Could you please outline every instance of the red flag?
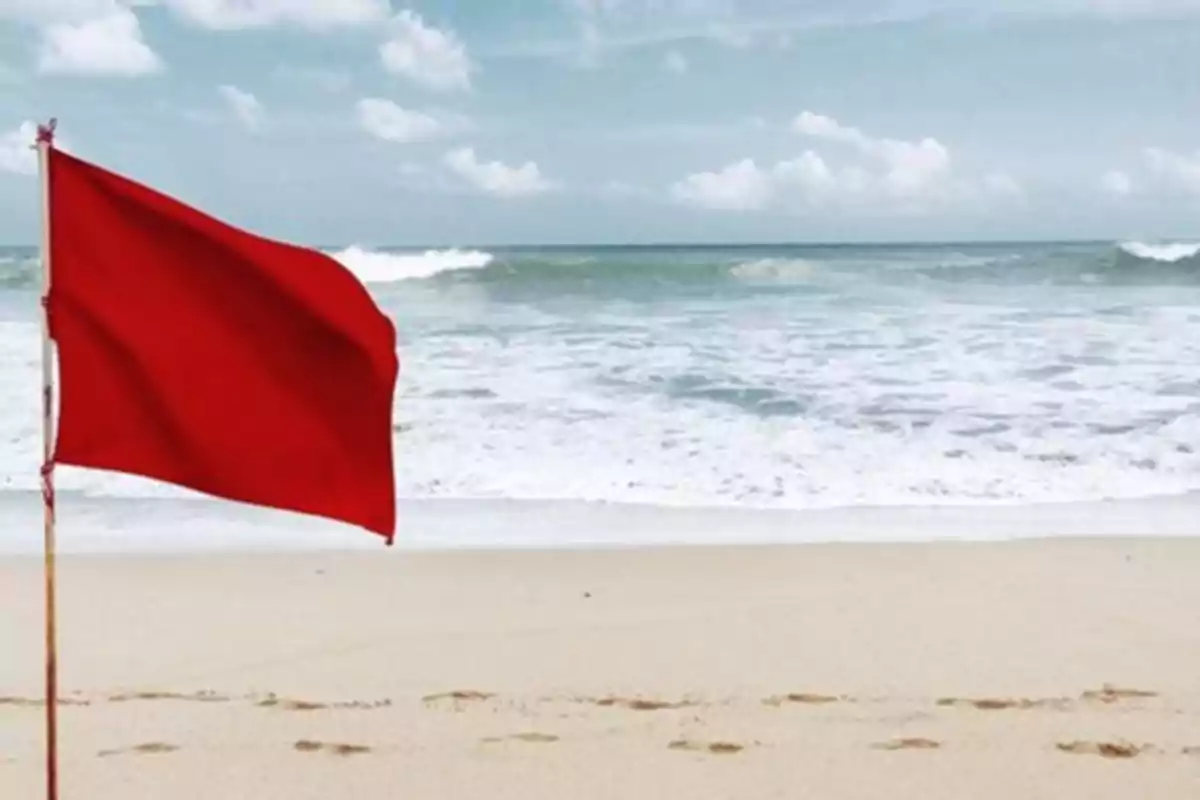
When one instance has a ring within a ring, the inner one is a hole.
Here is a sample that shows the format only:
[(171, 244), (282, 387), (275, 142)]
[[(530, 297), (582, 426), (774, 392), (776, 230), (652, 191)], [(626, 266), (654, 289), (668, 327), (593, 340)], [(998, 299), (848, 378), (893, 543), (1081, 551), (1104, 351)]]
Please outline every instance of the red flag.
[(48, 306), (51, 335), (58, 347), (61, 403), (54, 462), (150, 477), (223, 498), (325, 517), (358, 525), (392, 539), (395, 523), (391, 411), (398, 366), (394, 328), (350, 271), (320, 252), (270, 241), (229, 226), (158, 192), (52, 148), (48, 166), (51, 285)]

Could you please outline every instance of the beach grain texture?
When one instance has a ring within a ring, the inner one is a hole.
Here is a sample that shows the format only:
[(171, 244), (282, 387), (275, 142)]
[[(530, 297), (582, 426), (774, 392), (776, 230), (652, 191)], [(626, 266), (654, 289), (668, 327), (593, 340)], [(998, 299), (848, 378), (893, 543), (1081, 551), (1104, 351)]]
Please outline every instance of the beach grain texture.
[[(1200, 539), (1095, 539), (986, 544), (823, 545), (546, 552), (348, 553), (65, 557), (61, 564), (63, 800), (385, 798), (821, 798), (825, 800), (1072, 800), (1200, 797)], [(41, 605), (39, 560), (0, 558), (0, 798), (38, 798), (42, 793)]]

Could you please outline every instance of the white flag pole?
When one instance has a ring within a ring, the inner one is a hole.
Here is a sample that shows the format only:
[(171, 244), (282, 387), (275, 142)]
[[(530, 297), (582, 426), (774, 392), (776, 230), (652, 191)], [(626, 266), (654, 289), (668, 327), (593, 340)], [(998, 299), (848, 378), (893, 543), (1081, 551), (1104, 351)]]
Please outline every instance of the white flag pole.
[(58, 696), (56, 606), (56, 552), (55, 505), (53, 463), (54, 421), (54, 354), (49, 327), (49, 299), (51, 280), (49, 161), (57, 122), (52, 118), (47, 125), (38, 125), (36, 145), (38, 155), (41, 195), (42, 232), (40, 257), (42, 268), (42, 400), (43, 422), (43, 459), (41, 474), (44, 514), (45, 662), (46, 784), (47, 800), (58, 800), (58, 769), (57, 724)]

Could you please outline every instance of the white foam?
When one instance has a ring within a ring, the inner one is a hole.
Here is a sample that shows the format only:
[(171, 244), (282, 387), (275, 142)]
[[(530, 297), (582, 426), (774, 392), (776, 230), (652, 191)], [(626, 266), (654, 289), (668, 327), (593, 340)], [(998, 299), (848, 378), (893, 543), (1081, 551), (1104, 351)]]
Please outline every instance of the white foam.
[[(863, 281), (852, 304), (776, 292), (670, 297), (670, 302), (632, 302), (627, 298), (521, 294), (518, 302), (427, 285), (386, 292), (380, 302), (404, 327), (401, 380), (396, 406), (397, 493), (403, 498), (589, 500), (674, 506), (809, 508), (1049, 503), (1186, 494), (1200, 487), (1200, 287), (986, 287), (949, 296), (938, 286), (877, 302), (879, 289)], [(31, 311), (26, 319), (0, 324), (0, 489), (37, 490), (40, 438), (38, 328)], [(59, 487), (103, 497), (180, 496), (179, 489), (110, 473), (63, 469)], [(778, 403), (777, 412), (754, 405)]]
[(1173, 263), (1192, 258), (1200, 254), (1200, 243), (1185, 243), (1151, 244), (1136, 241), (1121, 244), (1120, 249), (1138, 258), (1163, 262)]
[(810, 279), (815, 273), (817, 268), (813, 262), (802, 259), (765, 258), (740, 263), (729, 269), (732, 277), (745, 280), (752, 280), (789, 281)]
[(329, 253), (352, 271), (361, 280), (368, 283), (381, 283), (428, 278), (447, 271), (481, 269), (489, 265), (494, 258), (491, 254), (483, 251), (454, 249), (440, 250), (429, 250), (419, 253), (397, 253), (376, 251), (353, 245), (343, 250)]

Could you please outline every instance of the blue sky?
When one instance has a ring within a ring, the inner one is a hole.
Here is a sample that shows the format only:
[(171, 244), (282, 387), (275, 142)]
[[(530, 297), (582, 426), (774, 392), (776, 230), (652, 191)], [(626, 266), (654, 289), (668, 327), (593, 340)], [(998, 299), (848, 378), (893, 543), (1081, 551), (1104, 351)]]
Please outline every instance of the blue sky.
[(1200, 234), (1200, 0), (888, 0), (40, 0), (0, 0), (0, 242), (32, 243), (36, 236), (36, 182), (25, 146), (31, 122), (57, 115), (64, 147), (242, 226), (299, 242), (361, 245), (703, 241), (831, 241), (1029, 238), (1188, 238)]

